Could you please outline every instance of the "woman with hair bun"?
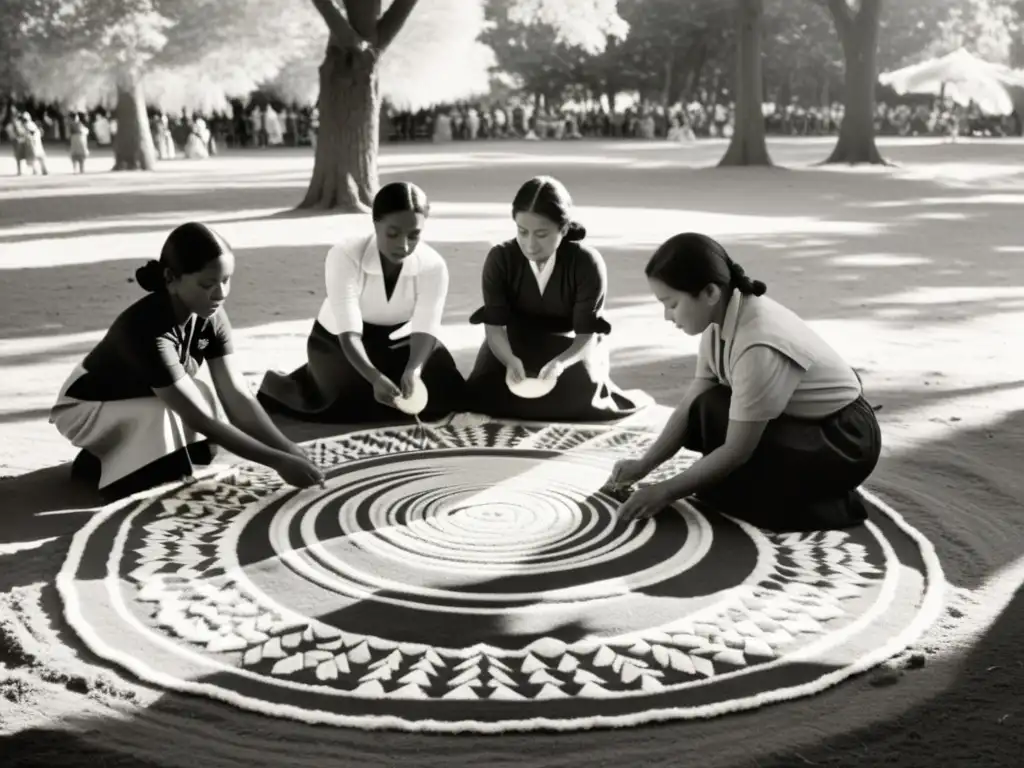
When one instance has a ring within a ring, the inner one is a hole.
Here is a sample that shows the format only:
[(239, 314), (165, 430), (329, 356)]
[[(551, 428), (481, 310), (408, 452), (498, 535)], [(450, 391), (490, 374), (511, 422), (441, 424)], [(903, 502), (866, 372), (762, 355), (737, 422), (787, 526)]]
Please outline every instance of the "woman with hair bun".
[[(61, 389), (49, 419), (72, 444), (81, 449), (73, 465), (72, 476), (95, 485), (106, 499), (111, 500), (193, 475), (194, 466), (211, 463), (215, 445), (276, 470), (287, 483), (306, 488), (324, 479), (300, 448), (282, 435), (252, 395), (232, 360), (231, 328), (223, 307), (235, 268), (234, 254), (221, 236), (201, 223), (185, 223), (171, 232), (164, 244), (159, 261), (150, 261), (136, 272), (137, 283), (149, 293), (120, 314), (100, 342), (72, 372)], [(195, 377), (204, 361), (208, 362), (215, 391)]]
[[(612, 328), (602, 314), (607, 290), (607, 271), (602, 255), (583, 242), (587, 230), (572, 218), (572, 199), (563, 184), (550, 176), (539, 176), (522, 184), (511, 205), (518, 236), (492, 248), (485, 259), (482, 276), (483, 306), (470, 317), (470, 324), (484, 324), (486, 336), (468, 380), (469, 402), (475, 411), (493, 416), (541, 421), (606, 421), (628, 416), (651, 401), (642, 393), (626, 394), (611, 381), (607, 337)], [(525, 397), (512, 392), (527, 378), (537, 378), (554, 387), (540, 397)]]
[(655, 251), (645, 270), (652, 293), (665, 307), (665, 319), (692, 336), (701, 335), (695, 378), (656, 442), (641, 457), (618, 462), (609, 481), (612, 486), (628, 486), (640, 480), (684, 447), (703, 456), (689, 468), (671, 479), (636, 490), (619, 510), (623, 520), (651, 517), (674, 500), (692, 496), (720, 511), (763, 528), (780, 531), (826, 530), (854, 526), (866, 520), (866, 509), (856, 489), (875, 469), (881, 450), (881, 435), (874, 411), (864, 398), (859, 376), (837, 352), (793, 312), (765, 296), (766, 284), (750, 279), (720, 244), (703, 234), (687, 233), (673, 236)]
[(416, 416), (434, 420), (462, 408), (465, 382), (451, 354), (439, 338), (449, 282), (448, 267), (440, 254), (420, 239), (431, 209), (426, 194), (417, 185), (395, 181), (379, 189), (372, 206), (373, 232), (351, 235), (330, 249), (325, 263), (326, 295), (307, 341), (307, 364), (288, 375), (272, 371), (266, 373), (258, 396), (267, 408), (304, 420), (325, 423), (368, 423), (410, 419), (398, 409), (399, 398), (412, 398), (417, 390), (426, 391), (426, 405)]

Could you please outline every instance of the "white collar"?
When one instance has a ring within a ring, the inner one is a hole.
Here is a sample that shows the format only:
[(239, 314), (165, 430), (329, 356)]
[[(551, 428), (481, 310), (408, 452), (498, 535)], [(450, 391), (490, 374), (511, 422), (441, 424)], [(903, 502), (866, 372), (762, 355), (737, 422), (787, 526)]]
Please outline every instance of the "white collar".
[[(365, 243), (361, 259), (361, 268), (366, 274), (382, 275), (381, 259), (377, 243), (376, 234), (372, 234)], [(424, 253), (430, 247), (420, 243), (412, 254), (405, 259), (402, 264), (401, 276), (416, 276), (425, 265)]]
[(728, 304), (721, 328), (720, 332), (721, 338), (728, 339), (734, 339), (737, 328), (741, 311), (742, 311), (743, 295), (739, 290), (734, 288)]
[(534, 273), (538, 276), (550, 275), (555, 265), (556, 255), (558, 254), (553, 254), (544, 264), (541, 268), (536, 262), (527, 258), (527, 261)]

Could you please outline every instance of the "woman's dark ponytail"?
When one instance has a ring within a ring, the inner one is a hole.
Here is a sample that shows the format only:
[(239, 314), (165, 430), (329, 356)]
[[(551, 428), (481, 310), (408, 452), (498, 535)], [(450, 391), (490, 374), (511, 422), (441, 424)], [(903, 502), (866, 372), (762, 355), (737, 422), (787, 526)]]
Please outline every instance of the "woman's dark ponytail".
[(572, 242), (578, 242), (583, 240), (586, 236), (587, 232), (585, 227), (575, 220), (571, 220), (568, 224), (563, 239)]
[(742, 266), (729, 259), (728, 264), (732, 284), (741, 294), (746, 295), (761, 296), (766, 293), (767, 287), (764, 282), (757, 280), (753, 280), (747, 276)]
[(165, 269), (159, 261), (151, 260), (136, 270), (135, 275), (136, 281), (140, 287), (146, 291), (151, 293), (160, 291), (166, 289)]
[(696, 296), (710, 284), (718, 285), (723, 291), (736, 290), (745, 295), (762, 296), (768, 288), (764, 282), (749, 279), (741, 266), (733, 261), (721, 244), (706, 235), (691, 232), (678, 234), (665, 241), (650, 258), (645, 269), (646, 276), (660, 281), (672, 289)]

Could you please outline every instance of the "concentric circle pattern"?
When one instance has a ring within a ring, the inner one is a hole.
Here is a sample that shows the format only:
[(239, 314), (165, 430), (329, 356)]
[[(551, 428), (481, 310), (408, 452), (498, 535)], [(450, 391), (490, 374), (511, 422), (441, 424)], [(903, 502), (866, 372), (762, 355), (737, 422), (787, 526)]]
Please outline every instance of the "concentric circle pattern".
[[(721, 714), (820, 690), (905, 648), (935, 615), (941, 576), (930, 546), (891, 511), (877, 504), (867, 525), (852, 531), (774, 535), (684, 502), (647, 522), (624, 524), (616, 519), (617, 501), (600, 490), (615, 460), (642, 451), (655, 435), (606, 426), (527, 425), (467, 418), (425, 431), (401, 427), (353, 433), (309, 446), (328, 477), (327, 488), (297, 492), (256, 466), (106, 509), (78, 535), (58, 582), (69, 621), (91, 650), (149, 682), (278, 716), (342, 725), (443, 731), (589, 727)], [(693, 458), (680, 456), (658, 471), (662, 477), (681, 471)]]

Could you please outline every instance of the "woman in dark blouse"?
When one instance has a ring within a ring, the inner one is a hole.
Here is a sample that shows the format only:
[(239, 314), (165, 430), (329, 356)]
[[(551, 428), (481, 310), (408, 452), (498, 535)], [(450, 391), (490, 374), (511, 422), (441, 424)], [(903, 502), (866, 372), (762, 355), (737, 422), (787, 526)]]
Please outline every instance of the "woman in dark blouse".
[[(587, 231), (571, 219), (572, 200), (564, 186), (552, 177), (537, 177), (525, 183), (514, 198), (512, 209), (518, 237), (493, 247), (485, 260), (482, 279), (484, 306), (472, 315), (469, 323), (486, 325), (486, 336), (468, 380), (470, 406), (476, 411), (492, 416), (540, 421), (595, 421), (612, 420), (627, 416), (651, 402), (643, 393), (628, 395), (611, 382), (607, 337), (612, 327), (602, 315), (607, 289), (605, 261), (597, 250), (582, 243)], [(508, 381), (515, 387), (529, 377), (556, 383), (549, 393), (537, 398), (520, 397), (511, 391)]]
[[(109, 501), (193, 474), (193, 465), (211, 463), (214, 443), (239, 456), (272, 467), (290, 484), (304, 488), (322, 481), (322, 475), (299, 448), (280, 433), (252, 395), (232, 360), (231, 326), (222, 306), (228, 295), (236, 261), (230, 247), (219, 235), (200, 223), (186, 223), (170, 233), (158, 261), (151, 261), (136, 271), (136, 280), (149, 294), (122, 312), (102, 339), (65, 381), (49, 420), (80, 452), (73, 465), (72, 475), (96, 486)], [(208, 361), (216, 393), (195, 377), (204, 361)]]

